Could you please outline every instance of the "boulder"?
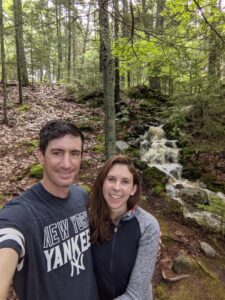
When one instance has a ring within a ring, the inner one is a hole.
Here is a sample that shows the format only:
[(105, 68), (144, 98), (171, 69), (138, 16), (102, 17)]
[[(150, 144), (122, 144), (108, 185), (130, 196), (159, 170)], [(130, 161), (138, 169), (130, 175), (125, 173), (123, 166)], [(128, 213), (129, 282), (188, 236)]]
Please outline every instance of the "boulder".
[(189, 272), (192, 272), (198, 269), (198, 265), (196, 261), (191, 257), (183, 254), (181, 254), (176, 258), (174, 259), (172, 267), (173, 271), (177, 273), (178, 274)]
[(213, 258), (211, 257), (215, 257), (216, 253), (215, 249), (212, 248), (208, 243), (204, 242), (200, 242), (200, 247), (203, 252), (204, 252), (205, 256)]
[(181, 188), (179, 193), (179, 197), (181, 198), (183, 202), (190, 205), (194, 207), (197, 207), (199, 203), (200, 204), (209, 205), (210, 203), (208, 195), (206, 191), (202, 189), (196, 188), (189, 188), (185, 187), (187, 188)]
[(127, 150), (129, 148), (129, 144), (126, 142), (121, 140), (117, 140), (119, 141), (116, 141), (116, 146), (119, 150), (119, 151), (123, 152)]

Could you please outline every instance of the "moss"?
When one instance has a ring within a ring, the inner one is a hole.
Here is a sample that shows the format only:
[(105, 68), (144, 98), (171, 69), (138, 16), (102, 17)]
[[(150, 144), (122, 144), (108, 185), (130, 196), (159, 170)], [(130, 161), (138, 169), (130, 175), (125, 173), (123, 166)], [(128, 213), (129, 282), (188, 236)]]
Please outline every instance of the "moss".
[(3, 204), (2, 203), (4, 199), (4, 196), (2, 195), (0, 195), (0, 210), (3, 206)]
[(39, 179), (42, 178), (43, 174), (43, 166), (40, 164), (33, 164), (30, 169), (30, 174), (31, 176)]
[(179, 299), (186, 300), (194, 299), (203, 300), (210, 300), (214, 299), (219, 300), (223, 300), (224, 298), (225, 289), (223, 283), (222, 285), (220, 281), (214, 280), (210, 277), (206, 276), (202, 277), (198, 277), (193, 276), (192, 278), (189, 278), (182, 281), (176, 284), (176, 288), (170, 290), (170, 295), (166, 295), (168, 296), (167, 300), (181, 300)]
[(95, 151), (97, 153), (104, 153), (105, 149), (104, 144), (97, 144), (92, 147), (93, 151)]
[(162, 193), (160, 192), (164, 191), (167, 180), (168, 180), (166, 176), (163, 172), (159, 170), (155, 167), (148, 167), (143, 170), (143, 181), (146, 188), (148, 189), (150, 188), (157, 193), (158, 192)]
[(22, 105), (21, 105), (17, 107), (17, 110), (22, 113), (25, 112), (29, 111), (30, 108), (28, 104), (27, 103)]
[(81, 184), (80, 187), (86, 191), (88, 193), (90, 193), (91, 189), (91, 187), (85, 184)]
[(201, 181), (207, 185), (208, 189), (209, 189), (215, 192), (225, 192), (225, 183), (221, 181), (217, 180), (217, 179), (214, 175), (210, 174), (206, 174), (208, 175), (204, 175), (201, 177)]
[(95, 139), (97, 140), (95, 141), (102, 142), (104, 143), (105, 140), (104, 135), (99, 134), (97, 135), (96, 135)]
[(25, 145), (27, 148), (28, 146), (28, 153), (31, 154), (32, 154), (34, 150), (38, 148), (39, 144), (39, 140), (35, 139), (31, 140), (24, 140), (21, 142), (20, 142), (18, 146)]
[(164, 300), (168, 299), (166, 288), (167, 290), (167, 288), (165, 284), (162, 283), (158, 285), (157, 286), (154, 290), (153, 288), (154, 298), (156, 300)]
[(134, 158), (140, 158), (140, 150), (136, 148), (129, 147), (126, 152), (127, 155)]

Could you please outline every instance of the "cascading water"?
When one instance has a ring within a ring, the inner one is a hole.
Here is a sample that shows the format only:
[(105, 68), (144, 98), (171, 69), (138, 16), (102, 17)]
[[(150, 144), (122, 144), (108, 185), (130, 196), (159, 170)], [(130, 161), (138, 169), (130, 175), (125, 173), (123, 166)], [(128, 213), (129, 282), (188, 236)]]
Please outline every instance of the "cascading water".
[(203, 184), (199, 182), (192, 182), (188, 180), (182, 178), (182, 166), (179, 162), (180, 149), (176, 146), (176, 140), (167, 140), (165, 133), (163, 129), (163, 125), (159, 126), (150, 126), (148, 131), (140, 137), (140, 148), (141, 160), (147, 163), (149, 167), (155, 167), (165, 173), (169, 178), (169, 182), (166, 186), (166, 191), (169, 196), (173, 199), (180, 203), (183, 207), (184, 217), (190, 218), (194, 218), (196, 221), (201, 223), (200, 219), (209, 224), (207, 225), (213, 227), (221, 228), (221, 223), (225, 230), (225, 225), (222, 220), (208, 212), (204, 211), (200, 212), (198, 210), (190, 212), (185, 204), (181, 198), (181, 192), (182, 188), (185, 192), (192, 191), (197, 192), (197, 195), (203, 195), (204, 198), (206, 194), (206, 199), (203, 199), (203, 204), (209, 204), (208, 196), (215, 195), (223, 201), (225, 201), (225, 195), (222, 193), (215, 193), (205, 188)]
[(176, 144), (176, 140), (167, 140), (165, 137), (165, 133), (161, 125), (156, 127), (150, 126), (148, 131), (141, 137), (140, 147), (141, 155), (141, 160), (148, 163), (149, 167), (155, 167), (159, 169), (168, 175), (174, 180), (181, 179), (182, 166), (178, 163), (180, 150)]

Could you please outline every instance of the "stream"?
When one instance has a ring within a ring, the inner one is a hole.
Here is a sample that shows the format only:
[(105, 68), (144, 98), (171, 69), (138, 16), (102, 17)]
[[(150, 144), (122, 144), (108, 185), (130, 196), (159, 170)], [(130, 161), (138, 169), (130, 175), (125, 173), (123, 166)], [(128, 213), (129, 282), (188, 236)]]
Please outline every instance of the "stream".
[[(204, 184), (198, 181), (194, 182), (182, 178), (182, 166), (179, 162), (180, 154), (180, 150), (177, 146), (177, 140), (168, 140), (163, 129), (163, 125), (159, 126), (149, 126), (149, 130), (144, 133), (140, 138), (140, 148), (141, 160), (147, 163), (149, 167), (155, 167), (165, 173), (168, 177), (168, 183), (165, 188), (168, 196), (181, 204), (183, 212), (185, 218), (194, 219), (199, 225), (206, 225), (212, 229), (216, 229), (225, 233), (224, 217), (219, 216), (207, 211), (196, 209), (197, 206), (195, 202), (196, 200), (199, 204), (210, 205), (210, 199), (216, 196), (225, 208), (225, 195), (220, 192), (215, 193), (207, 189)], [(186, 205), (187, 194), (192, 195), (193, 199), (193, 206), (190, 210), (190, 205)]]

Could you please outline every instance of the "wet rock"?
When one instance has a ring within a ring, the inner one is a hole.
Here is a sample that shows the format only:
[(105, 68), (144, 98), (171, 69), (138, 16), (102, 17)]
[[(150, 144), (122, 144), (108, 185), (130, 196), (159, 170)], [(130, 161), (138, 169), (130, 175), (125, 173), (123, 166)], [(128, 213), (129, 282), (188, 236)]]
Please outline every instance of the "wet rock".
[(123, 152), (127, 150), (129, 148), (129, 144), (126, 142), (121, 140), (117, 140), (119, 141), (116, 141), (116, 146), (119, 150)]
[(183, 254), (181, 255), (179, 255), (173, 262), (172, 269), (178, 274), (189, 272), (192, 272), (198, 269), (198, 265), (194, 259), (190, 257)]
[(204, 242), (200, 242), (200, 247), (203, 252), (204, 252), (205, 256), (210, 257), (215, 257), (216, 253), (215, 249), (212, 248), (208, 243)]
[(143, 135), (148, 128), (150, 126), (142, 125), (136, 125), (134, 128), (136, 134), (139, 135)]
[(199, 204), (209, 205), (210, 203), (208, 195), (206, 191), (201, 189), (195, 188), (182, 188), (179, 193), (179, 197), (186, 203), (192, 205), (193, 207), (197, 207), (198, 203)]

